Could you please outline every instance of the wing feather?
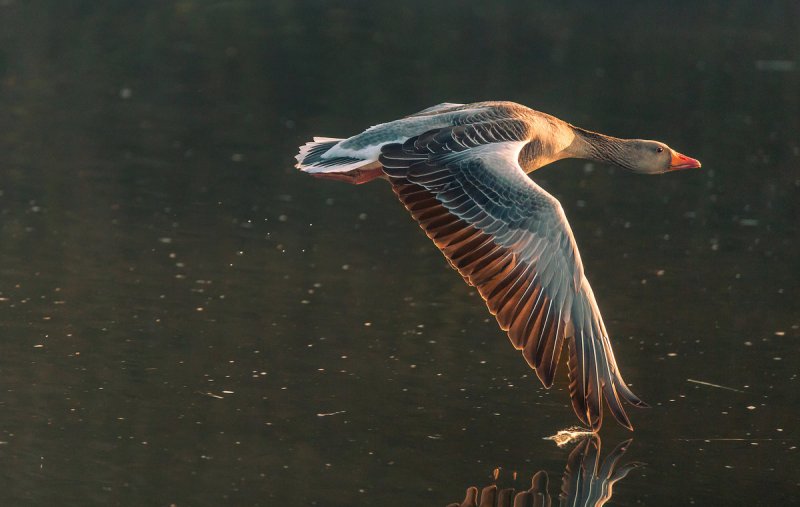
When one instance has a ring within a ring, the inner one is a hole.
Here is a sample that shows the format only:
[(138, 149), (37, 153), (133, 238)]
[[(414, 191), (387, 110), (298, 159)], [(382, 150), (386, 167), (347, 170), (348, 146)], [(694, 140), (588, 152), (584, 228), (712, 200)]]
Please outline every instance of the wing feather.
[(466, 282), (475, 286), (515, 348), (519, 350), (545, 386), (552, 386), (564, 342), (568, 344), (569, 389), (573, 407), (580, 420), (596, 431), (602, 422), (604, 400), (613, 416), (624, 426), (632, 428), (621, 400), (637, 406), (645, 406), (625, 384), (617, 367), (609, 339), (593, 294), (586, 278), (574, 238), (559, 203), (527, 177), (519, 165), (518, 156), (529, 135), (525, 122), (505, 117), (485, 122), (485, 115), (479, 121), (431, 130), (404, 142), (384, 146), (379, 159), (399, 199)]

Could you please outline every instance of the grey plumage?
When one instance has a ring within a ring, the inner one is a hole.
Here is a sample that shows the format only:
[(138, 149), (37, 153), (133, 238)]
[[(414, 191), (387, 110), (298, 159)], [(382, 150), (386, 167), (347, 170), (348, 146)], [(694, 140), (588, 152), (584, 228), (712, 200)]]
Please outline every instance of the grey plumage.
[[(417, 187), (428, 193), (467, 229), (474, 228), (487, 237), (484, 241), (460, 245), (459, 241), (445, 242), (425, 215), (415, 217), (469, 283), (476, 286), (487, 301), (490, 310), (546, 386), (552, 384), (564, 340), (570, 343), (570, 374), (574, 408), (580, 419), (595, 430), (601, 425), (604, 396), (616, 419), (630, 428), (630, 422), (619, 399), (638, 405), (643, 404), (624, 384), (610, 350), (610, 344), (592, 293), (583, 273), (583, 266), (571, 231), (558, 201), (527, 177), (518, 163), (518, 156), (529, 133), (525, 121), (506, 119), (497, 121), (458, 125), (434, 130), (412, 138), (403, 143), (384, 145), (379, 161), (395, 188)], [(499, 269), (466, 271), (465, 267), (485, 259), (507, 259), (516, 266), (506, 274)], [(481, 290), (489, 284), (494, 288)]]
[(551, 387), (564, 343), (568, 345), (569, 390), (575, 412), (582, 421), (596, 431), (602, 422), (604, 404), (621, 425), (633, 428), (621, 402), (646, 406), (625, 384), (613, 354), (609, 336), (583, 268), (575, 240), (560, 203), (525, 174), (562, 158), (583, 158), (612, 163), (643, 173), (656, 174), (670, 170), (697, 167), (701, 164), (655, 141), (617, 139), (575, 127), (554, 117), (511, 102), (480, 102), (469, 104), (442, 103), (406, 117), (372, 127), (345, 140), (318, 139), (301, 147), (297, 167), (316, 176), (361, 183), (382, 177), (389, 180), (396, 195), (427, 234), (468, 283), (476, 287), (500, 325), (546, 387)]

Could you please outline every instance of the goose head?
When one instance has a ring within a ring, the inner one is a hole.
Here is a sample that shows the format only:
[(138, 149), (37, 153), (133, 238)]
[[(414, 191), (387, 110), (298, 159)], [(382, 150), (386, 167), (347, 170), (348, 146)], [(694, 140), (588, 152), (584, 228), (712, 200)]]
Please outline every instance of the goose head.
[(658, 141), (635, 139), (626, 142), (620, 154), (621, 161), (623, 166), (635, 172), (646, 174), (660, 174), (665, 172), (686, 169), (695, 169), (701, 167), (701, 163), (697, 160), (679, 153), (663, 143)]

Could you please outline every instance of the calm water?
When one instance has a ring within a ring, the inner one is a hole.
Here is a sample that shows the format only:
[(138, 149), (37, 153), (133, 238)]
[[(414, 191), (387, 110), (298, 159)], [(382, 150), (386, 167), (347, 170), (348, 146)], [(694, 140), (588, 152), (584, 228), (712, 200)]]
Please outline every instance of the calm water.
[(475, 5), (452, 2), (82, 2), (2, 0), (0, 4), (0, 466), (0, 505), (212, 505), (441, 506), (462, 500), (466, 487), (491, 485), (497, 467), (501, 485), (527, 489), (535, 472), (545, 470), (555, 499), (572, 450), (541, 439), (577, 422), (569, 406), (563, 365), (554, 388), (545, 392), (477, 298), (418, 229), (382, 182), (356, 187), (308, 178), (292, 169), (296, 147), (315, 135), (340, 137), (443, 101), (513, 99), (590, 129), (625, 137), (658, 138), (703, 162), (704, 170), (649, 178), (569, 160), (537, 172), (536, 180), (561, 199), (575, 233), (626, 379), (653, 408), (629, 411), (637, 430), (631, 434), (607, 420), (601, 435), (602, 458), (631, 436), (618, 465), (635, 468), (614, 487), (614, 505), (800, 505), (800, 378), (800, 240), (800, 10), (796, 2), (676, 2), (669, 8), (641, 1), (600, 8), (588, 3)]

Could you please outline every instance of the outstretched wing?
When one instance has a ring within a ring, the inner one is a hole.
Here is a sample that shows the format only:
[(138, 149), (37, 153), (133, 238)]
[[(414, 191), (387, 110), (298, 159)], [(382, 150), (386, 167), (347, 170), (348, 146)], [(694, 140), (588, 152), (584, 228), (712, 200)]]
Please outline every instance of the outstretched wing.
[(529, 137), (527, 123), (514, 119), (502, 119), (440, 128), (398, 143), (384, 146), (379, 159), (398, 197), (427, 234), (468, 283), (476, 287), (500, 325), (546, 387), (551, 387), (564, 341), (569, 345), (570, 394), (575, 412), (582, 421), (594, 430), (601, 426), (603, 397), (617, 420), (630, 429), (631, 425), (621, 403), (621, 398), (636, 406), (645, 406), (625, 384), (617, 367), (606, 330), (589, 284), (584, 276), (582, 263), (569, 225), (558, 201), (532, 181), (519, 166), (518, 158)]

